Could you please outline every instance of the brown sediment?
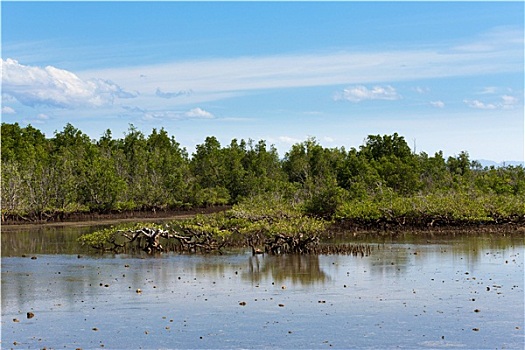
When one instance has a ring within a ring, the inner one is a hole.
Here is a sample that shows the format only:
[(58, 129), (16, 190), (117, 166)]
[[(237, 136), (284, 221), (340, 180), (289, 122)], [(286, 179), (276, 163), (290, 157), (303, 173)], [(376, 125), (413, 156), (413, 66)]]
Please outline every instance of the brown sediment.
[(351, 234), (354, 236), (368, 236), (372, 234), (383, 235), (396, 235), (402, 233), (422, 234), (429, 233), (435, 234), (474, 233), (503, 233), (512, 232), (525, 234), (525, 217), (521, 216), (513, 216), (504, 220), (484, 222), (480, 222), (464, 220), (451, 220), (436, 222), (435, 220), (429, 221), (412, 221), (398, 219), (394, 220), (340, 220), (333, 223), (329, 230), (331, 234), (343, 233), (346, 235)]
[(226, 210), (231, 208), (231, 206), (214, 206), (210, 207), (185, 209), (161, 210), (126, 211), (118, 212), (117, 211), (104, 213), (96, 212), (58, 213), (52, 213), (47, 215), (42, 219), (38, 218), (33, 220), (17, 215), (4, 215), (2, 219), (2, 230), (19, 229), (27, 227), (42, 226), (69, 226), (73, 227), (101, 225), (126, 222), (167, 220), (189, 218), (199, 214), (210, 214)]

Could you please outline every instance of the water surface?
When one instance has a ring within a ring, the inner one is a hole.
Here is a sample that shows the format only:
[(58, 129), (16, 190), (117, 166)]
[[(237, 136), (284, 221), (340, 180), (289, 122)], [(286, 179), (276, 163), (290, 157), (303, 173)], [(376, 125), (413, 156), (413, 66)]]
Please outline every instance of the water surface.
[[(16, 233), (2, 234), (2, 348), (30, 349), (41, 348), (107, 348), (111, 349), (206, 348), (397, 348), (524, 349), (524, 277), (523, 238), (515, 235), (499, 236), (477, 235), (435, 238), (406, 236), (395, 239), (374, 239), (367, 242), (375, 247), (370, 256), (252, 256), (246, 250), (219, 256), (165, 254), (154, 256), (103, 255), (84, 252), (79, 256), (74, 243), (79, 232), (46, 232), (18, 234), (22, 242), (17, 242)], [(54, 237), (52, 247), (46, 246), (44, 236), (49, 233)], [(33, 318), (27, 318), (27, 312), (35, 313)]]

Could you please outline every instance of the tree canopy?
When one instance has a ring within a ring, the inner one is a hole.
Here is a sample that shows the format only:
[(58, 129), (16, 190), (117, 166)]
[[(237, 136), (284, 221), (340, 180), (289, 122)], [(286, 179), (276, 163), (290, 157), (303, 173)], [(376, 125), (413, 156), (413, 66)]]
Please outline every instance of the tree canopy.
[(467, 199), (493, 198), (492, 203), (516, 203), (508, 211), (518, 215), (525, 210), (525, 172), (523, 166), (489, 167), (483, 168), (465, 152), (446, 158), (440, 150), (432, 156), (425, 153), (414, 154), (403, 137), (395, 133), (391, 135), (369, 135), (363, 145), (356, 148), (324, 148), (314, 137), (295, 144), (280, 158), (275, 147), (262, 140), (234, 140), (224, 147), (215, 136), (206, 137), (191, 155), (164, 129), (155, 129), (147, 136), (131, 125), (122, 138), (114, 138), (110, 129), (97, 140), (93, 140), (69, 123), (50, 138), (30, 125), (23, 127), (17, 124), (1, 123), (1, 158), (2, 164), (1, 195), (2, 215), (16, 215), (30, 219), (42, 218), (53, 213), (84, 212), (101, 212), (131, 210), (161, 210), (232, 204), (263, 194), (285, 195), (291, 203), (300, 203), (303, 212), (308, 215), (329, 218), (348, 215), (357, 215), (363, 203), (390, 203), (391, 208), (409, 198), (413, 206), (422, 199), (456, 198), (456, 202), (469, 206)]

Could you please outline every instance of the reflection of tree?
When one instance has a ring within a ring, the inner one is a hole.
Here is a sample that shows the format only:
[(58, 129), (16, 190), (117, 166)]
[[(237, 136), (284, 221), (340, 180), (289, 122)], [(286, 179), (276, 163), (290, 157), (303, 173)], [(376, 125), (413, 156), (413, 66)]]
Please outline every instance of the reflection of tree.
[(33, 229), (10, 230), (6, 232), (2, 232), (1, 236), (2, 256), (19, 256), (23, 254), (83, 254), (89, 252), (88, 247), (81, 247), (77, 240), (80, 234), (91, 232), (92, 227), (73, 227), (69, 228), (61, 227), (49, 227), (47, 228), (37, 227)]
[(274, 256), (270, 255), (261, 256), (256, 255), (249, 258), (248, 263), (248, 271), (242, 274), (242, 278), (253, 282), (258, 283), (265, 279), (270, 279), (276, 282), (282, 282), (286, 280), (290, 280), (294, 283), (298, 283), (306, 285), (327, 281), (329, 278), (325, 272), (321, 269), (320, 265), (319, 256), (315, 255), (283, 254)]

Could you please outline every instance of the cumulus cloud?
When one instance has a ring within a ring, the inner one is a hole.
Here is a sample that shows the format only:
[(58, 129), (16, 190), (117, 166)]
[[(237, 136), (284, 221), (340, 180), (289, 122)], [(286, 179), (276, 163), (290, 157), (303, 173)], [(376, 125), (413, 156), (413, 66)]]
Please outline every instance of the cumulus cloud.
[(361, 85), (356, 85), (358, 86), (349, 87), (340, 92), (336, 93), (334, 97), (335, 100), (343, 100), (353, 102), (360, 102), (364, 100), (397, 100), (401, 98), (401, 97), (393, 87), (389, 85), (383, 86), (375, 86), (370, 89), (365, 86)]
[(145, 120), (162, 120), (169, 119), (173, 120), (194, 119), (211, 119), (215, 118), (213, 114), (207, 111), (197, 107), (190, 110), (184, 112), (178, 111), (165, 111), (145, 112), (143, 118)]
[(430, 105), (437, 108), (444, 108), (445, 104), (443, 101), (437, 100), (439, 101), (430, 101)]
[(192, 94), (194, 92), (191, 90), (181, 90), (177, 92), (164, 92), (159, 89), (161, 88), (157, 88), (155, 94), (159, 97), (168, 99), (177, 97), (182, 96), (188, 96)]
[(215, 117), (211, 113), (200, 108), (194, 108), (184, 113), (185, 116), (191, 118), (198, 118), (209, 119)]
[(14, 59), (1, 60), (3, 93), (14, 98), (23, 104), (31, 107), (42, 105), (64, 108), (87, 107), (99, 107), (113, 104), (114, 98), (131, 98), (136, 97), (137, 93), (128, 92), (110, 80), (96, 79), (83, 80), (73, 73), (65, 70), (50, 66), (44, 68), (24, 65), (15, 60)]
[(7, 106), (3, 106), (1, 110), (2, 114), (14, 114), (16, 113), (14, 109), (11, 107)]

